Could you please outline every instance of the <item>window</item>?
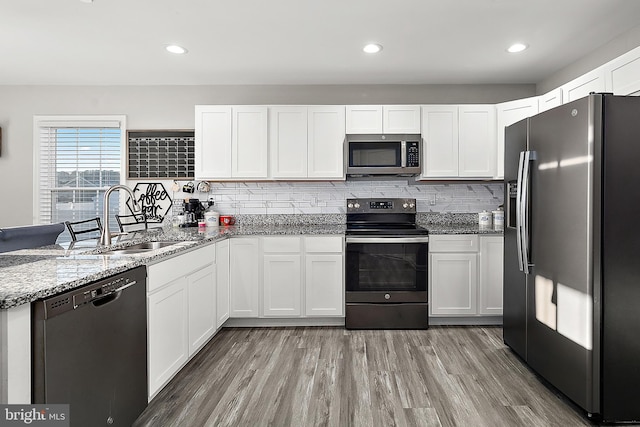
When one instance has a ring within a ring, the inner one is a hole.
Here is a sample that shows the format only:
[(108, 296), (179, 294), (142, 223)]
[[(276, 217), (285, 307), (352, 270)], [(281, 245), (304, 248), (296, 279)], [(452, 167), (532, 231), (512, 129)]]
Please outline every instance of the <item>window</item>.
[[(105, 191), (112, 185), (120, 184), (124, 177), (122, 163), (123, 156), (125, 120), (123, 116), (114, 116), (100, 117), (89, 116), (85, 117), (34, 117), (35, 151), (35, 194), (34, 207), (35, 223), (54, 223), (68, 221), (75, 221), (103, 216), (103, 199)], [(110, 197), (110, 217), (119, 212), (119, 194), (115, 191)], [(60, 236), (59, 241), (70, 241), (70, 235), (66, 231)], [(116, 231), (117, 226), (113, 220), (110, 225), (111, 231)]]

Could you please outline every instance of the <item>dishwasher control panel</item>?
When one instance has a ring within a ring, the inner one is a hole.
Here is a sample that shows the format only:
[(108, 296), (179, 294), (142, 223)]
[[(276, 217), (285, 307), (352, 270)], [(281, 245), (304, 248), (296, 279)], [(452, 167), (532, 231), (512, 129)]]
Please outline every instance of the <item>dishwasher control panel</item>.
[(46, 316), (48, 318), (61, 314), (67, 311), (74, 310), (83, 305), (92, 302), (136, 284), (137, 282), (130, 272), (139, 268), (145, 269), (145, 267), (137, 267), (136, 269), (130, 270), (119, 274), (93, 283), (57, 296), (51, 297), (44, 301)]

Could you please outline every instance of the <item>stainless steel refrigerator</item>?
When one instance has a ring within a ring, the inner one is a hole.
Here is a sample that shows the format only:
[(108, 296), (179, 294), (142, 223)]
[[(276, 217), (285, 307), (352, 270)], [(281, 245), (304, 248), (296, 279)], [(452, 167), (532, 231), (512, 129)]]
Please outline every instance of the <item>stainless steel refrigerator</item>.
[(640, 421), (640, 98), (595, 94), (563, 105), (511, 125), (505, 129), (505, 187), (506, 213), (504, 267), (504, 340), (531, 368), (584, 410), (589, 416), (606, 421)]

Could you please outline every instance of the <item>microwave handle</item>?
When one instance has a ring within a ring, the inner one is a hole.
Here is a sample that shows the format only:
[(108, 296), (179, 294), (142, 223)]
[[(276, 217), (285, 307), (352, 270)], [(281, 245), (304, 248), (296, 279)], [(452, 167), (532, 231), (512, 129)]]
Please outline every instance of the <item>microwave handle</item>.
[(406, 145), (406, 141), (401, 141), (401, 167), (405, 168), (407, 165), (407, 154), (406, 156), (407, 150)]

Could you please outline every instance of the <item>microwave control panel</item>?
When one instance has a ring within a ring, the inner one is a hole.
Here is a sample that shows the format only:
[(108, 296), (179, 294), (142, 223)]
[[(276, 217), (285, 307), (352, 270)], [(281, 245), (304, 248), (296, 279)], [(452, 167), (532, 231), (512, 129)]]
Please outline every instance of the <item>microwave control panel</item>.
[(419, 146), (419, 142), (406, 142), (407, 152), (407, 158), (406, 163), (407, 167), (420, 167), (419, 157), (420, 159)]

